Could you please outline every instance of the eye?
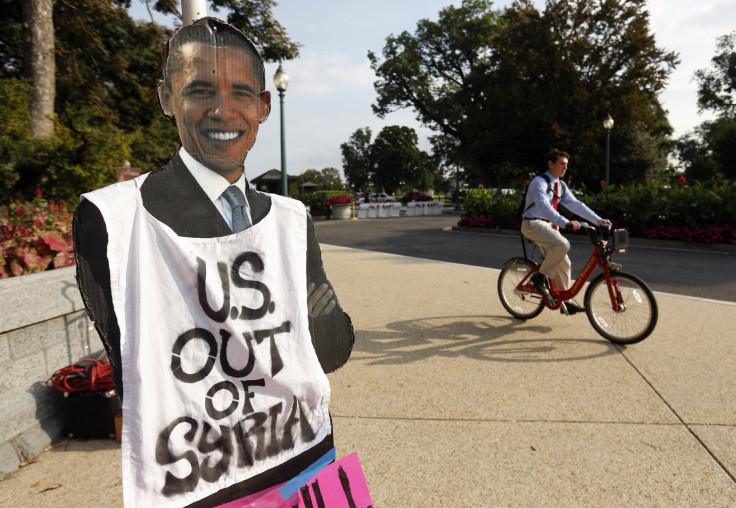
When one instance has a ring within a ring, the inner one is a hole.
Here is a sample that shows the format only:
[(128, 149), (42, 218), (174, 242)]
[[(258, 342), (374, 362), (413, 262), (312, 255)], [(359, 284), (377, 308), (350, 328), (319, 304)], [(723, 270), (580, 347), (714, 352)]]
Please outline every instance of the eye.
[(197, 87), (199, 88), (193, 88), (188, 91), (187, 95), (191, 97), (208, 97), (213, 95), (213, 90), (209, 88)]
[(251, 98), (255, 95), (251, 92), (246, 90), (236, 90), (232, 93), (234, 97), (243, 98)]

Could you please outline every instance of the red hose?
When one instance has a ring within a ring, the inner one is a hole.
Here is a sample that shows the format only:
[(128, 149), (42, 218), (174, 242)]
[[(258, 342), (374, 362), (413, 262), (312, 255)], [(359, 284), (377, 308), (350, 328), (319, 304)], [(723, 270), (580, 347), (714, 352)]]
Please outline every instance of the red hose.
[(115, 389), (111, 371), (111, 367), (109, 363), (104, 363), (94, 359), (84, 358), (71, 365), (58, 370), (45, 382), (48, 389), (65, 392), (98, 391)]

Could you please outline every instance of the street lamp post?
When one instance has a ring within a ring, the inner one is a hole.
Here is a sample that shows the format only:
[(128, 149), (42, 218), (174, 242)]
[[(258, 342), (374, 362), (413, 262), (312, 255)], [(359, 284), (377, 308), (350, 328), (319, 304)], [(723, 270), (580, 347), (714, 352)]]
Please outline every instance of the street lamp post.
[(274, 83), (279, 93), (280, 101), (280, 116), (281, 138), (281, 173), (282, 195), (288, 196), (288, 178), (286, 170), (285, 134), (284, 105), (284, 97), (289, 81), (289, 77), (283, 70), (281, 64), (280, 64), (274, 76)]
[(379, 192), (378, 183), (377, 173), (379, 166), (379, 165), (376, 161), (373, 165), (374, 170), (373, 173), (374, 186), (374, 190), (376, 193)]
[(609, 113), (603, 123), (603, 127), (607, 130), (606, 147), (605, 174), (604, 180), (607, 186), (609, 183), (609, 172), (610, 150), (610, 133), (612, 128), (614, 124), (614, 120), (612, 118)]
[(454, 142), (456, 149), (456, 176), (455, 199), (455, 211), (457, 212), (461, 211), (459, 200), (460, 195), (459, 194), (459, 148), (461, 145), (461, 140), (457, 138)]

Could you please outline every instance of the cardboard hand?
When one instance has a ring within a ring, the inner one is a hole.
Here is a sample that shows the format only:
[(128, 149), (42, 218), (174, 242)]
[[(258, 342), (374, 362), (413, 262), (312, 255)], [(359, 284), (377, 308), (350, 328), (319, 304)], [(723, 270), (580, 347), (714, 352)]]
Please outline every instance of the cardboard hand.
[(313, 283), (309, 283), (308, 290), (308, 309), (310, 317), (314, 318), (326, 315), (333, 311), (336, 306), (336, 301), (334, 298), (334, 291), (325, 283), (318, 287)]

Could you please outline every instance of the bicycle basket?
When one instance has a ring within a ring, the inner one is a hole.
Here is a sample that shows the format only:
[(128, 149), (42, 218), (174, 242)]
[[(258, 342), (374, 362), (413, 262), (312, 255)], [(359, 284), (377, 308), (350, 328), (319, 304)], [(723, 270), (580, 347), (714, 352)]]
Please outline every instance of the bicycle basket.
[(629, 247), (629, 240), (628, 231), (625, 229), (617, 229), (613, 231), (611, 244), (610, 246), (611, 250), (611, 254), (624, 254), (628, 251)]

